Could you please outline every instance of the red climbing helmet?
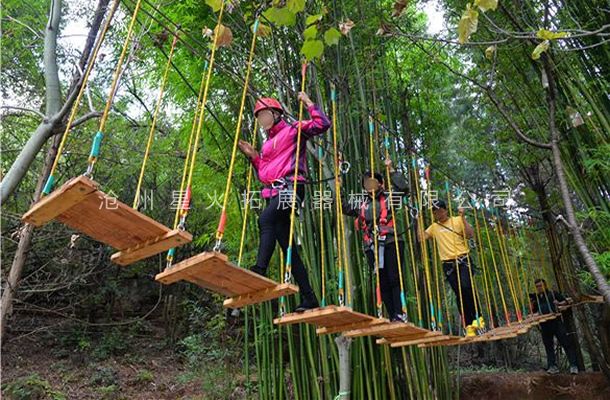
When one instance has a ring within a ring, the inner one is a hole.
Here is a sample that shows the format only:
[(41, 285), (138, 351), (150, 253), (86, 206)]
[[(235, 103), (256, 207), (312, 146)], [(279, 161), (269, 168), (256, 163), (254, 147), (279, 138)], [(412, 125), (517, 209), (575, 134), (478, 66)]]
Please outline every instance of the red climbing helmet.
[(273, 98), (262, 98), (258, 99), (255, 105), (254, 112), (255, 117), (259, 111), (266, 109), (272, 109), (276, 110), (282, 114), (284, 111), (282, 106), (279, 101)]

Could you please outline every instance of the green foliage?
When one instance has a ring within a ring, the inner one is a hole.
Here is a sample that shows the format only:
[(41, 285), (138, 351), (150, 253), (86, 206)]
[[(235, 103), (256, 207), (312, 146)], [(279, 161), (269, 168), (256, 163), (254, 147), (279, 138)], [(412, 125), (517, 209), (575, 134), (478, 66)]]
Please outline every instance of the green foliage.
[(287, 7), (279, 8), (275, 7), (271, 7), (264, 12), (263, 16), (271, 22), (277, 25), (282, 26), (293, 26), (296, 22), (296, 14)]
[(144, 383), (153, 382), (154, 380), (154, 375), (151, 371), (144, 369), (143, 370), (139, 370), (136, 376), (136, 380), (140, 383)]
[(59, 391), (53, 389), (51, 385), (48, 381), (43, 379), (37, 374), (33, 374), (28, 376), (20, 378), (2, 385), (2, 393), (10, 400), (64, 400), (68, 398), (65, 395)]

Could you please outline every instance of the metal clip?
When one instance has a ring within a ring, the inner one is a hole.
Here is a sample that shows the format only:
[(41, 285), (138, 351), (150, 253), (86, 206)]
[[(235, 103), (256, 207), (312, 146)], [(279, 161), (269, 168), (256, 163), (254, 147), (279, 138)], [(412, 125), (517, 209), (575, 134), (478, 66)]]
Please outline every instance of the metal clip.
[(346, 161), (341, 161), (339, 164), (339, 169), (342, 174), (347, 174), (349, 171), (351, 167), (351, 166), (350, 162)]
[(221, 248), (222, 241), (221, 239), (217, 239), (216, 243), (213, 249), (214, 252), (219, 252)]

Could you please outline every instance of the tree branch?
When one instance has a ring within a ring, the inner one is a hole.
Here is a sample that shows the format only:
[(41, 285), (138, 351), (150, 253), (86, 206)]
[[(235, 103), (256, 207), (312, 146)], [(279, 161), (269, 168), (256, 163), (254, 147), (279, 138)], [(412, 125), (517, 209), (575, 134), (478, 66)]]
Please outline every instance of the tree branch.
[(502, 115), (506, 121), (518, 137), (523, 141), (527, 143), (536, 147), (549, 150), (551, 149), (551, 145), (547, 143), (538, 142), (526, 136), (517, 125), (511, 117), (501, 101), (497, 97), (495, 93), (491, 87), (486, 87), (485, 91), (488, 97)]
[(94, 111), (87, 114), (86, 114), (79, 118), (73, 121), (71, 128), (73, 128), (91, 119), (95, 118), (99, 118), (102, 114), (102, 113), (98, 111)]
[(32, 109), (23, 107), (15, 106), (11, 106), (3, 105), (5, 106), (1, 106), (0, 108), (5, 109), (10, 109), (19, 110), (21, 111), (33, 113), (37, 115), (43, 119), (46, 118), (45, 114), (42, 113), (42, 112)]

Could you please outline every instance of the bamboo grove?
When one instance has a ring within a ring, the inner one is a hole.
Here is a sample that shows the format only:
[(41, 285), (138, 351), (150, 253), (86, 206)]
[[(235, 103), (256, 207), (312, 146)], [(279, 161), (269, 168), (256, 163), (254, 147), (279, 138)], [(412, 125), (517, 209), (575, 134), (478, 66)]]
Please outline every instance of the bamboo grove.
[[(603, 1), (498, 2), (478, 14), (478, 27), (464, 35), (463, 29), (449, 30), (445, 39), (427, 34), (425, 17), (418, 2), (345, 0), (321, 1), (225, 2), (222, 27), (216, 27), (221, 1), (187, 1), (157, 4), (148, 0), (124, 0), (120, 7), (108, 39), (116, 58), (131, 14), (137, 15), (126, 75), (155, 92), (166, 74), (165, 105), (159, 137), (150, 145), (152, 177), (144, 177), (144, 186), (160, 188), (167, 204), (183, 173), (172, 155), (188, 159), (194, 126), (201, 123), (200, 161), (193, 176), (193, 212), (188, 227), (197, 234), (193, 244), (175, 255), (182, 258), (213, 246), (218, 209), (205, 204), (225, 189), (235, 126), (239, 124), (241, 92), (247, 93), (246, 111), (239, 136), (258, 144), (263, 138), (249, 112), (258, 96), (276, 95), (295, 119), (300, 111), (296, 100), (303, 60), (308, 58), (305, 89), (333, 118), (331, 132), (308, 143), (308, 175), (319, 183), (307, 185), (308, 204), (297, 217), (296, 236), (316, 292), (325, 304), (344, 303), (365, 314), (377, 315), (375, 273), (369, 269), (361, 248), (361, 233), (339, 212), (337, 191), (361, 193), (361, 175), (370, 168), (385, 173), (383, 161), (389, 158), (409, 181), (409, 193), (392, 208), (406, 244), (399, 263), (409, 321), (428, 329), (461, 336), (462, 325), (456, 304), (443, 275), (435, 245), (417, 240), (422, 230), (433, 222), (429, 205), (433, 195), (446, 201), (452, 214), (462, 207), (476, 232), (471, 244), (476, 266), (474, 284), (481, 314), (492, 328), (525, 320), (532, 312), (528, 297), (535, 278), (543, 278), (575, 297), (602, 290), (584, 255), (588, 251), (607, 283), (610, 269), (609, 163), (610, 116), (608, 59), (607, 30)], [(278, 326), (272, 323), (281, 311), (280, 301), (245, 308), (238, 319), (243, 326), (243, 368), (249, 397), (263, 399), (446, 399), (458, 396), (446, 347), (393, 347), (377, 345), (374, 338), (347, 339), (337, 335), (318, 335), (310, 325)], [(256, 208), (250, 200), (258, 191), (251, 166), (239, 158), (233, 174), (233, 191), (226, 193), (228, 218), (224, 251), (240, 266), (252, 266), (257, 247)], [(126, 113), (128, 95), (118, 95), (117, 113), (107, 121), (114, 133), (104, 142), (106, 156), (95, 172), (120, 197), (132, 196), (139, 170), (137, 163), (109, 161), (110, 155), (124, 161), (140, 155), (146, 134), (140, 130), (131, 138)], [(595, 335), (600, 329), (587, 311), (575, 311), (591, 356), (609, 376), (610, 347)], [(459, 27), (471, 8), (488, 1), (442, 1), (448, 26)], [(66, 145), (69, 150), (87, 146), (93, 129), (86, 124), (75, 131)], [(210, 74), (205, 123), (197, 119), (206, 72)], [(284, 256), (277, 253), (269, 275), (282, 282)], [(71, 159), (58, 165), (62, 174), (85, 168), (85, 162)], [(153, 212), (162, 222), (176, 224), (178, 216), (160, 207)], [(251, 75), (246, 75), (250, 45), (256, 35)], [(534, 36), (541, 29), (570, 35), (542, 38)], [(575, 228), (581, 230), (586, 249), (571, 239)], [(211, 59), (214, 35), (226, 40)], [(349, 353), (348, 390), (345, 386), (344, 350)], [(576, 228), (566, 209), (566, 197), (575, 211)], [(101, 88), (110, 85), (101, 73), (93, 79)], [(287, 310), (295, 309), (295, 299), (285, 298)], [(557, 184), (558, 174), (565, 175), (566, 187)], [(349, 171), (338, 170), (345, 160), (351, 165)], [(498, 202), (501, 192), (512, 201)], [(115, 139), (125, 141), (129, 146), (112, 144)], [(8, 204), (18, 210), (23, 204)]]

